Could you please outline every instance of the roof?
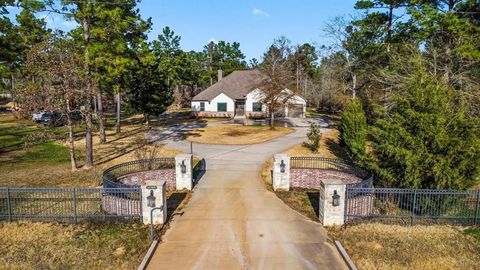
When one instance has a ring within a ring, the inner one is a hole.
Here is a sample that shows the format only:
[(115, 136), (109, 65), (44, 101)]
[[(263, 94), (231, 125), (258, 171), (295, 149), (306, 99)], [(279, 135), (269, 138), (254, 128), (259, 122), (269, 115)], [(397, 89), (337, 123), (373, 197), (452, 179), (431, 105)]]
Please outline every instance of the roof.
[(256, 70), (238, 70), (233, 72), (216, 83), (206, 89), (194, 97), (193, 97), (192, 101), (210, 101), (221, 93), (223, 93), (229, 97), (233, 99), (245, 99), (247, 94), (260, 86), (262, 82), (266, 77), (261, 71), (254, 69)]

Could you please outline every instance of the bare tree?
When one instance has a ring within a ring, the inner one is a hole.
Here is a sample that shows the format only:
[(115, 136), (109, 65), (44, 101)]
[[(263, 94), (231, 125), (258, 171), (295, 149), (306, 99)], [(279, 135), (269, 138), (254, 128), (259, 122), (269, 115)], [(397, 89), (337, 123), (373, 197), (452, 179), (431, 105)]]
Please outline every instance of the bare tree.
[(55, 36), (34, 46), (27, 56), (27, 61), (26, 66), (29, 71), (29, 76), (35, 76), (35, 81), (20, 90), (19, 96), (25, 109), (32, 111), (36, 111), (42, 109), (59, 112), (65, 118), (68, 129), (68, 137), (71, 166), (72, 171), (77, 170), (75, 151), (73, 126), (72, 113), (76, 110), (82, 96), (85, 82), (82, 71), (83, 65), (82, 61), (75, 52), (75, 48), (71, 41), (63, 38)]
[(263, 57), (263, 61), (259, 68), (265, 76), (260, 88), (262, 90), (261, 97), (262, 103), (266, 104), (270, 118), (270, 125), (273, 130), (274, 127), (275, 113), (280, 109), (285, 107), (293, 96), (296, 94), (295, 81), (295, 75), (294, 68), (291, 61), (287, 61), (291, 52), (291, 48), (290, 41), (284, 37), (275, 40)]
[(332, 54), (337, 53), (341, 55), (345, 59), (346, 68), (350, 74), (352, 98), (355, 98), (357, 91), (357, 68), (359, 64), (359, 60), (355, 58), (353, 54), (349, 50), (346, 45), (347, 40), (350, 34), (351, 28), (347, 19), (343, 17), (335, 17), (327, 23), (323, 31), (333, 40), (331, 50), (332, 48)]

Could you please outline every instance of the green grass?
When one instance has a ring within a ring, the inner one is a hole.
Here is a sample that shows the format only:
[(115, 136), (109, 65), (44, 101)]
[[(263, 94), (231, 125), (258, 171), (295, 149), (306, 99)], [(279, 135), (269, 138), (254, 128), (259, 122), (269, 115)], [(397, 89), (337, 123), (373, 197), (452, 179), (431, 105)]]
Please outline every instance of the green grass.
[(470, 235), (477, 239), (479, 242), (480, 240), (480, 228), (471, 228), (464, 230), (464, 234)]

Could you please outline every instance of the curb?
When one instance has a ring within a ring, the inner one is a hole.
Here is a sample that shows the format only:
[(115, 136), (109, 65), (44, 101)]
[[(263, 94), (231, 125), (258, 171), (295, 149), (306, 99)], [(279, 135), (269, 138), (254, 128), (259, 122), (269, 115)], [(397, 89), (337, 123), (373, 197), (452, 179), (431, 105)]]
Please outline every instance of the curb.
[(158, 244), (158, 241), (156, 240), (154, 240), (150, 246), (148, 250), (141, 263), (137, 269), (138, 270), (145, 270), (156, 248)]
[(335, 240), (334, 242), (337, 249), (347, 265), (350, 270), (357, 270), (357, 269), (353, 262), (345, 250), (342, 245), (339, 241)]

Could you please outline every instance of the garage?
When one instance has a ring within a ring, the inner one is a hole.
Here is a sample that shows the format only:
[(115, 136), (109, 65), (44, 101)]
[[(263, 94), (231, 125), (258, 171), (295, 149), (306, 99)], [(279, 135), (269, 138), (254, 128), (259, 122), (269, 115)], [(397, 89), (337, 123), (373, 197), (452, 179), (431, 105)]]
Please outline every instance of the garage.
[(304, 105), (302, 104), (289, 104), (288, 109), (287, 117), (296, 118), (300, 118), (304, 117)]

